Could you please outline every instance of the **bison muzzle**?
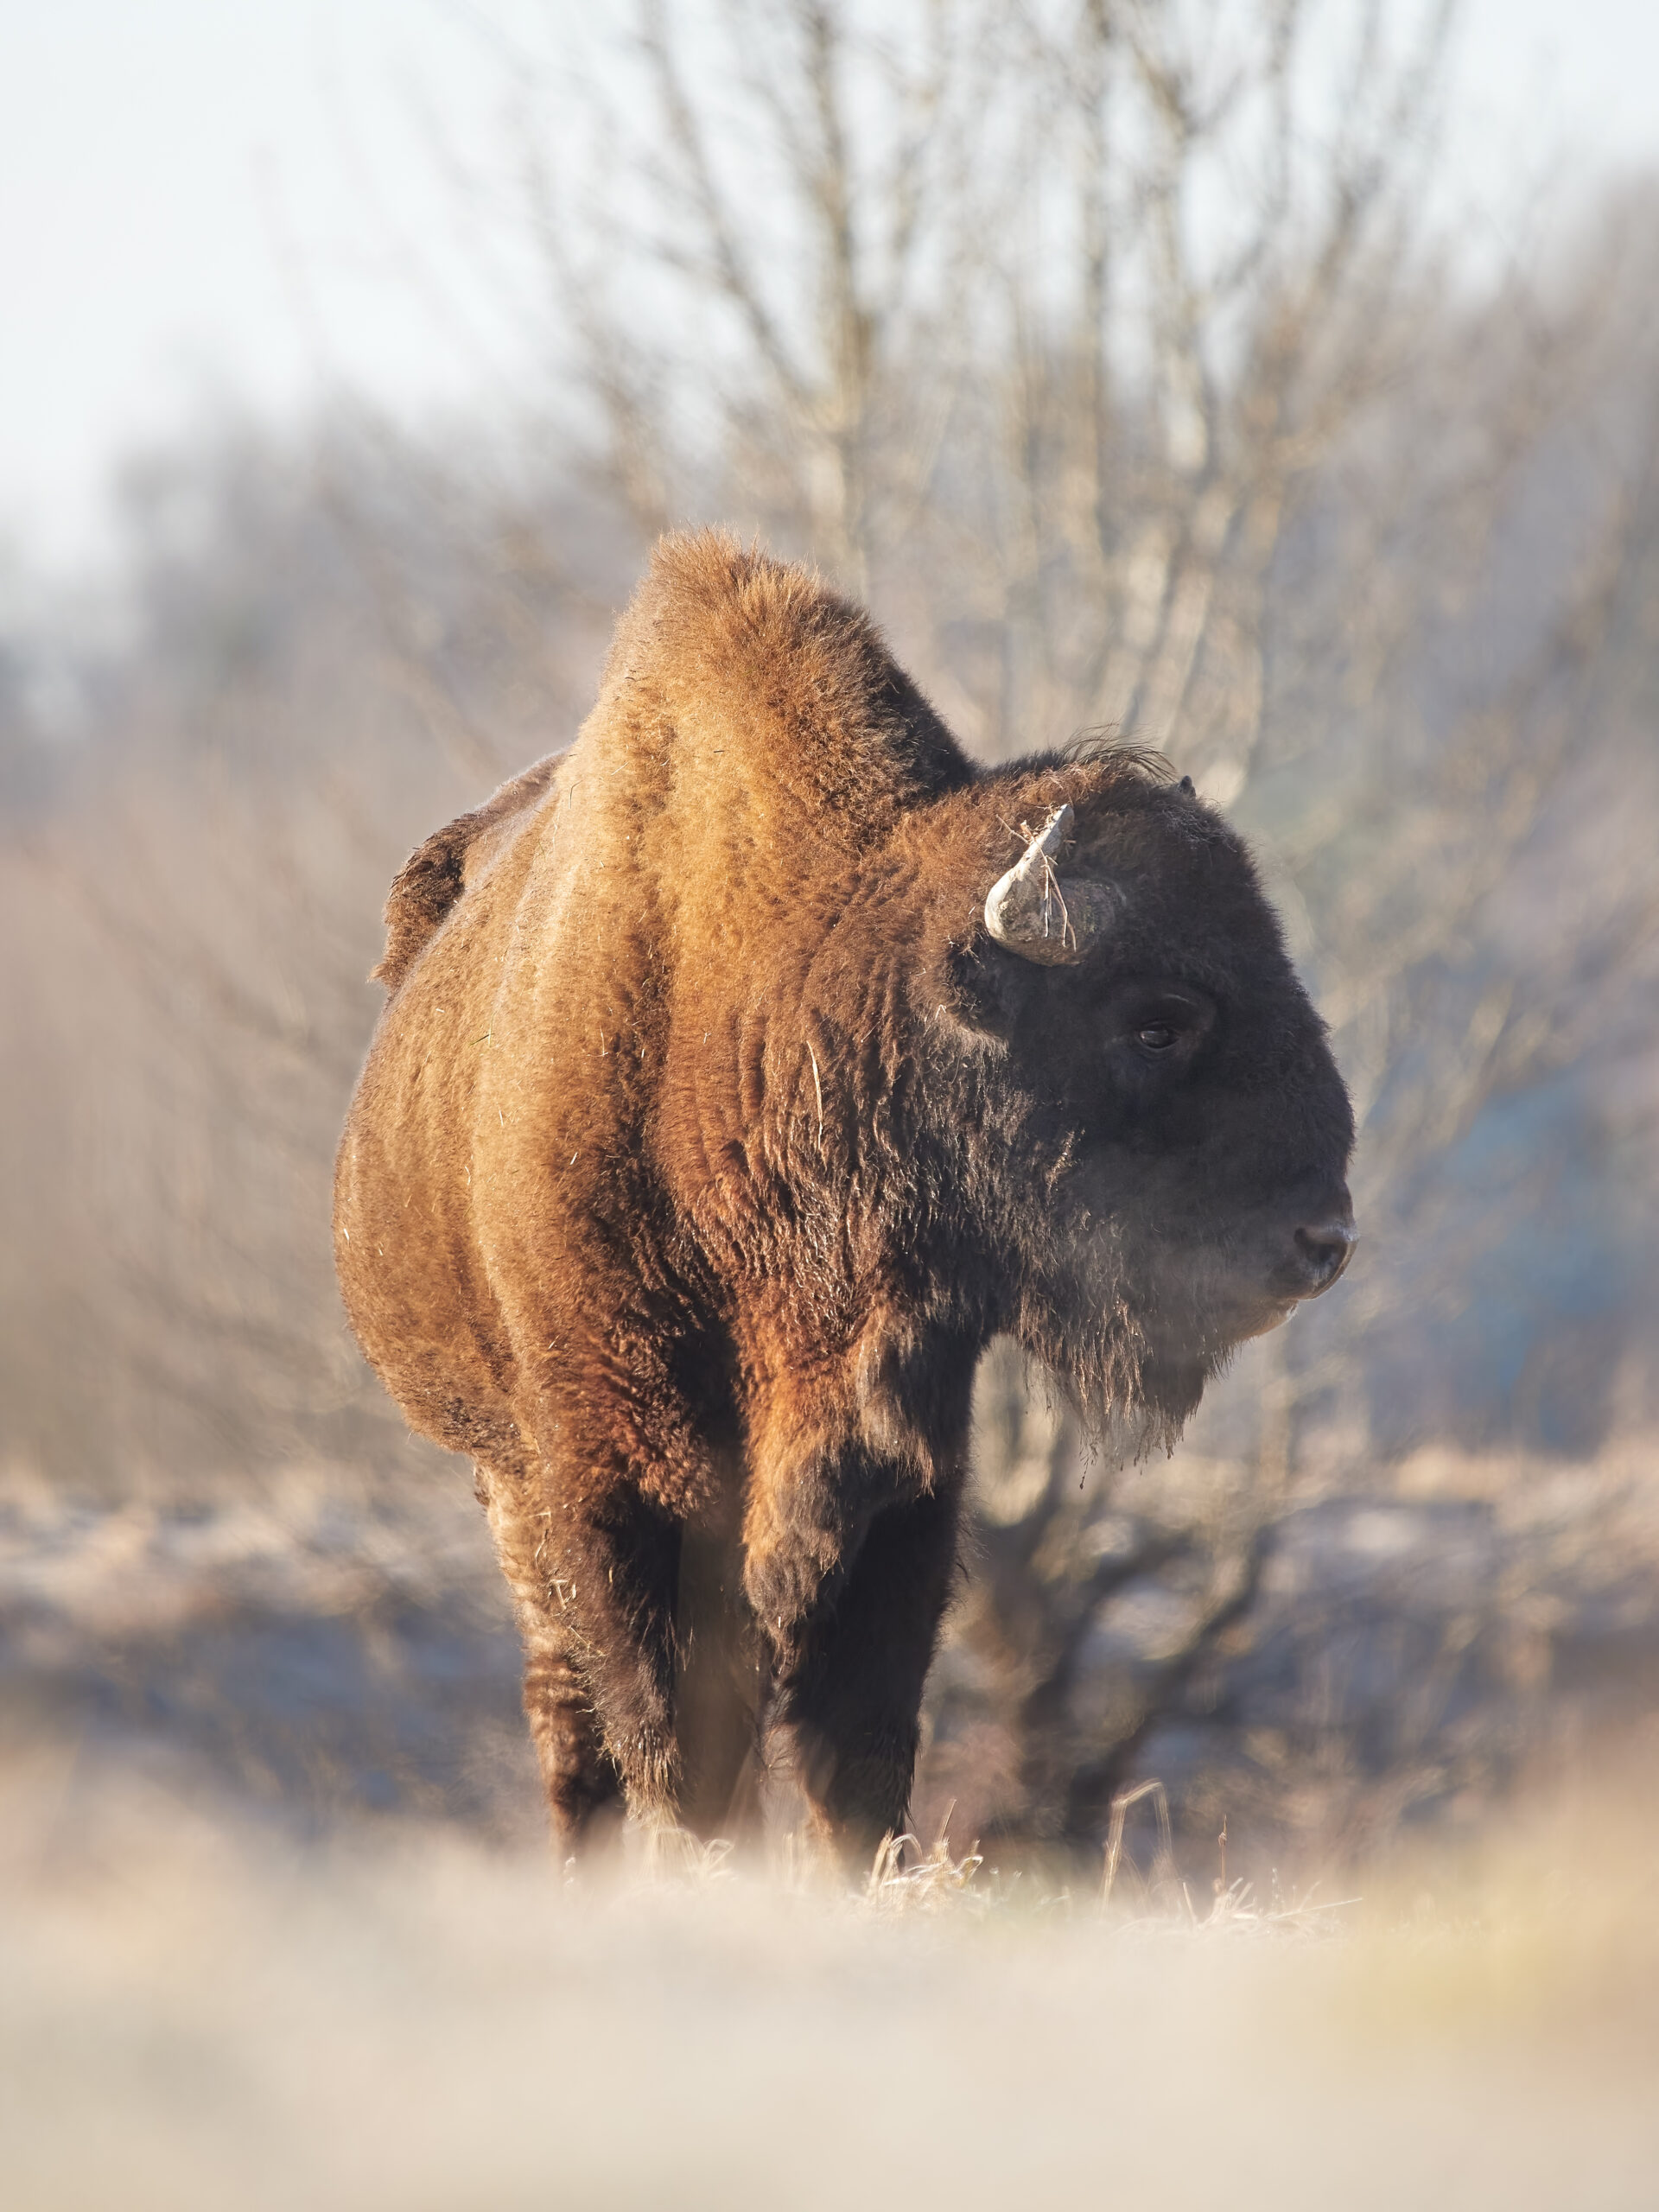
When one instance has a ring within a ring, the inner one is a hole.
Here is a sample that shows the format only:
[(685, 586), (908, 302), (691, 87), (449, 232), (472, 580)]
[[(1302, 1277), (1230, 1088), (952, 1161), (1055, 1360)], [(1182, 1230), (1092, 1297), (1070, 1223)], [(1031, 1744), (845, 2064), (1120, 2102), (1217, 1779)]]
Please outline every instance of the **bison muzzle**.
[(703, 533), (664, 540), (618, 631), (595, 709), (572, 745), (429, 840), (398, 874), (387, 904), (386, 1003), (347, 1121), (337, 1169), (336, 1256), (346, 1305), (363, 1348), (415, 1428), (472, 1459), (525, 1643), (525, 1701), (557, 1827), (574, 1840), (610, 1814), (717, 1827), (753, 1748), (842, 1848), (859, 1851), (905, 1821), (924, 1682), (954, 1571), (976, 1358), (1006, 1332), (1143, 1449), (1172, 1440), (1227, 1352), (1336, 1281), (1354, 1240), (1344, 1176), (1353, 1130), (1345, 1090), (1240, 839), (1154, 758), (1107, 747), (977, 771), (863, 618), (805, 572)]

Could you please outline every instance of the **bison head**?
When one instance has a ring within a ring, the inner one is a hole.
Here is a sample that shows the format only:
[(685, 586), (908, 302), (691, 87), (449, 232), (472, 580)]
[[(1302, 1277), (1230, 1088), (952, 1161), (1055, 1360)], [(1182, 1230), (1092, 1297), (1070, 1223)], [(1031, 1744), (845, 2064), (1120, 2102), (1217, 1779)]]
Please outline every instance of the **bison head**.
[(957, 1039), (969, 1033), (982, 1216), (1011, 1291), (1005, 1324), (1092, 1407), (1139, 1421), (1144, 1442), (1171, 1440), (1232, 1347), (1274, 1326), (1343, 1274), (1356, 1238), (1345, 1173), (1354, 1133), (1350, 1103), (1320, 1021), (1291, 967), (1276, 919), (1238, 836), (1192, 795), (1122, 756), (995, 779), (974, 796), (995, 817), (1005, 855), (1011, 826), (1024, 845), (989, 885), (969, 935), (958, 931), (946, 953)]

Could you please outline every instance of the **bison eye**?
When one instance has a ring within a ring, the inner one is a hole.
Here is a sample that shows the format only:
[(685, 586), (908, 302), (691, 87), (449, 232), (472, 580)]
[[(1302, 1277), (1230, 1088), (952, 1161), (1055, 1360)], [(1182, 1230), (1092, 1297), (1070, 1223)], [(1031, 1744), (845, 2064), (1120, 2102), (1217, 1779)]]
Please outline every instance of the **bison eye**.
[(1117, 1036), (1148, 1061), (1169, 1057), (1184, 1061), (1207, 1028), (1214, 1010), (1209, 1001), (1195, 992), (1173, 990), (1139, 991), (1122, 1004)]

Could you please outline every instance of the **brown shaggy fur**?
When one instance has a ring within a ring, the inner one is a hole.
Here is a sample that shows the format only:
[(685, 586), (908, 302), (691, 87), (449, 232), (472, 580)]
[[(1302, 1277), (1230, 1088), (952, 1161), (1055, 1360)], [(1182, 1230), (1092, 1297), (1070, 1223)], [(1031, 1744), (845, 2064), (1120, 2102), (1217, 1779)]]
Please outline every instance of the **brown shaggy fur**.
[[(414, 1427), (473, 1459), (526, 1645), (526, 1701), (556, 1822), (571, 1835), (620, 1803), (639, 1817), (719, 1823), (757, 1727), (830, 1831), (860, 1848), (905, 1815), (920, 1694), (952, 1572), (974, 1359), (994, 1330), (1013, 1328), (1081, 1387), (1173, 1424), (1243, 1324), (1186, 1269), (1142, 1297), (1170, 1241), (1219, 1249), (1184, 1213), (1214, 1210), (1158, 1157), (1139, 1178), (1166, 1192), (1141, 1233), (1084, 1163), (1092, 1109), (1065, 1029), (1122, 980), (1036, 969), (988, 942), (981, 914), (988, 887), (1061, 798), (1077, 806), (1081, 839), (1144, 892), (1150, 961), (1174, 926), (1152, 911), (1171, 871), (1202, 876), (1225, 942), (1192, 949), (1182, 969), (1217, 1002), (1283, 957), (1240, 848), (1203, 808), (1122, 758), (1040, 761), (979, 777), (866, 620), (807, 575), (709, 533), (665, 540), (618, 632), (595, 708), (575, 743), (423, 844), (393, 885), (381, 977), (392, 992), (348, 1119), (337, 1171), (337, 1265), (359, 1338)], [(1348, 1142), (1345, 1101), (1294, 979), (1269, 977), (1284, 1203), (1337, 1186)], [(1252, 1156), (1243, 1205), (1277, 1204)]]

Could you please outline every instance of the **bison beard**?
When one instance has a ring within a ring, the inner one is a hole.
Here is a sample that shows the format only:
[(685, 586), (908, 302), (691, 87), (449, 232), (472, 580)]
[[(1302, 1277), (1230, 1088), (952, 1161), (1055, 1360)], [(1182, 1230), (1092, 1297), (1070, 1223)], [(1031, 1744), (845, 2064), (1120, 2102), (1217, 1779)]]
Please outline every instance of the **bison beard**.
[(1240, 842), (1156, 761), (1112, 749), (976, 772), (864, 619), (806, 575), (711, 534), (665, 540), (618, 632), (594, 711), (573, 744), (427, 842), (393, 884), (381, 977), (391, 993), (349, 1115), (338, 1164), (335, 1256), (363, 1348), (416, 1428), (472, 1457), (526, 1647), (525, 1700), (556, 1825), (574, 1840), (611, 1815), (721, 1827), (753, 1751), (842, 1847), (861, 1852), (905, 1819), (923, 1686), (953, 1574), (975, 1362), (994, 1334), (1012, 1332), (1093, 1412), (1128, 1423), (1142, 1446), (1172, 1440), (1227, 1351), (1336, 1279), (1351, 1246), (1347, 1097)]

